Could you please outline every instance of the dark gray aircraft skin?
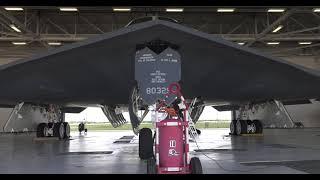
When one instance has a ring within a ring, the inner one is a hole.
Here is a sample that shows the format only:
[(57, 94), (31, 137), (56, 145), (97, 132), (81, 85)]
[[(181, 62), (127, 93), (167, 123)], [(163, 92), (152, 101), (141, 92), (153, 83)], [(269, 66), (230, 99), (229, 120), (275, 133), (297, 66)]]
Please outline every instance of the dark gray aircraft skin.
[(225, 40), (220, 37), (204, 33), (173, 22), (155, 20), (135, 24), (80, 42), (70, 44), (30, 58), (0, 66), (0, 104), (7, 105), (13, 105), (19, 102), (27, 102), (45, 104), (58, 104), (64, 106), (100, 104), (128, 104), (130, 92), (135, 83), (134, 76), (134, 58), (138, 46), (157, 40), (171, 43), (181, 56), (181, 86), (183, 95), (187, 98), (201, 97), (205, 102), (223, 102), (227, 104), (240, 104), (246, 102), (263, 101), (271, 99), (287, 100), (319, 98), (320, 92), (320, 73), (316, 71), (276, 58), (270, 57), (264, 54)]

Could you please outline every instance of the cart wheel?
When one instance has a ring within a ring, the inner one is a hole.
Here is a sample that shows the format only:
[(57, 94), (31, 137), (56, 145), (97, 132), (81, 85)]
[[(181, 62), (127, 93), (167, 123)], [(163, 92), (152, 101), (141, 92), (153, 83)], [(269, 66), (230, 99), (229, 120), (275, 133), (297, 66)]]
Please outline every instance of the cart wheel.
[(149, 158), (147, 161), (147, 174), (157, 174), (156, 166), (156, 162), (154, 158)]
[(139, 157), (142, 159), (148, 159), (153, 157), (153, 140), (152, 133), (151, 129), (147, 128), (142, 128), (139, 133)]
[(263, 127), (261, 121), (257, 120), (253, 120), (253, 124), (254, 123), (256, 128), (256, 132), (257, 134), (261, 134), (263, 131)]
[(201, 130), (197, 129), (196, 130), (198, 135), (201, 135)]
[(203, 174), (202, 166), (200, 161), (198, 157), (195, 157), (191, 158), (190, 162), (191, 174)]
[(46, 134), (47, 128), (47, 124), (45, 123), (40, 123), (37, 127), (37, 137), (45, 137), (47, 133)]

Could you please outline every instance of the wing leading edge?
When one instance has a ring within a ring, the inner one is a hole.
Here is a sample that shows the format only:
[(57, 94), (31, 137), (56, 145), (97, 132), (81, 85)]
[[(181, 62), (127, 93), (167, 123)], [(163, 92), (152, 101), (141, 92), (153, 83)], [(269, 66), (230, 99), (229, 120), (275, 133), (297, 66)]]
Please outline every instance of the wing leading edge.
[(81, 42), (68, 45), (30, 58), (5, 65), (0, 67), (0, 104), (11, 104), (21, 101), (28, 102), (65, 104), (69, 103), (94, 104), (127, 104), (130, 90), (134, 83), (134, 58), (137, 45), (144, 44), (156, 39), (160, 39), (176, 45), (181, 56), (182, 67), (181, 72), (181, 83), (183, 92), (187, 98), (201, 96), (204, 100), (215, 101), (236, 102), (269, 99), (289, 99), (318, 98), (320, 90), (320, 76), (319, 72), (302, 67), (277, 58), (273, 58), (245, 47), (226, 41), (219, 37), (208, 34), (174, 23), (160, 20), (154, 20), (133, 25)]

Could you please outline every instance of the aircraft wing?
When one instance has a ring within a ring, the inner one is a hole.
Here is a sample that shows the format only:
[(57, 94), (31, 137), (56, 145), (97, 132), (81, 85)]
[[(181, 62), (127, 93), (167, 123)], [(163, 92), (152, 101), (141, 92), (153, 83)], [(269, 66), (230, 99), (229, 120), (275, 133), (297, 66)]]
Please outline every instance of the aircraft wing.
[(80, 42), (67, 45), (35, 56), (28, 59), (17, 61), (0, 67), (0, 104), (11, 104), (19, 101), (40, 103), (75, 104), (127, 104), (130, 90), (134, 83), (134, 60), (137, 44), (142, 44), (157, 39), (169, 42), (178, 46), (182, 64), (181, 73), (181, 81), (182, 91), (185, 97), (190, 98), (200, 96), (205, 100), (212, 101), (236, 102), (269, 99), (285, 99), (318, 98), (320, 91), (320, 76), (319, 72), (296, 65), (283, 60), (271, 57), (231, 42), (226, 41), (219, 37), (201, 32), (175, 23), (159, 20), (154, 20), (133, 25)]

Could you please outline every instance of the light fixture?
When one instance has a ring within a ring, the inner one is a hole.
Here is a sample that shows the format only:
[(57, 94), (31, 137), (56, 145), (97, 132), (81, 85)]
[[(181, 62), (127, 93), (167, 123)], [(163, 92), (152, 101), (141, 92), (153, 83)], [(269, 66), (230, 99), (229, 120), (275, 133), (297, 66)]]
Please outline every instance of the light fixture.
[(10, 27), (17, 32), (21, 32), (21, 30), (17, 28), (14, 24), (11, 24)]
[(308, 45), (312, 44), (312, 42), (299, 42), (300, 45)]
[(24, 42), (12, 42), (12, 44), (17, 45), (26, 45), (28, 43)]
[(131, 8), (113, 8), (113, 11), (117, 11), (126, 12), (131, 11)]
[(4, 9), (8, 11), (23, 11), (23, 8), (19, 7), (5, 7)]
[(166, 12), (183, 12), (184, 9), (182, 8), (166, 8)]
[(276, 45), (280, 44), (280, 42), (267, 42), (268, 45)]
[(320, 12), (320, 8), (315, 8), (314, 7), (313, 12)]
[(286, 10), (282, 8), (272, 8), (267, 10), (269, 11), (267, 12), (283, 12)]
[(61, 6), (60, 11), (78, 11), (78, 9), (77, 8), (69, 7), (62, 7)]
[(233, 12), (236, 10), (233, 8), (221, 8), (217, 9), (217, 12)]
[(58, 46), (61, 45), (61, 42), (48, 42), (48, 45)]
[(284, 25), (279, 25), (277, 28), (272, 31), (273, 33), (277, 32), (284, 27), (282, 26)]
[(242, 42), (238, 42), (239, 45), (244, 45), (246, 43)]

